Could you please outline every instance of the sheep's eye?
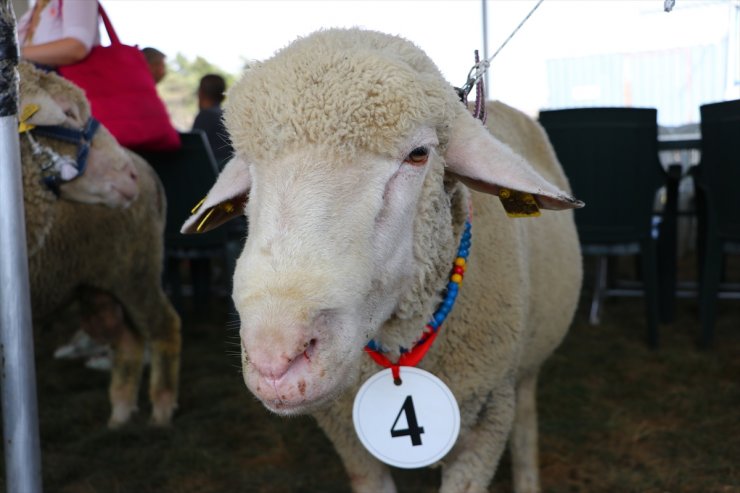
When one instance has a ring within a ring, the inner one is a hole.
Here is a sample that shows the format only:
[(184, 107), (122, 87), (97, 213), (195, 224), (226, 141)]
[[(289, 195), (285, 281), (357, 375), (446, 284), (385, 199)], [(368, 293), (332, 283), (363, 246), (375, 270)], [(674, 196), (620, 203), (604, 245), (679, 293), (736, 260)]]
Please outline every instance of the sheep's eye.
[(70, 108), (67, 109), (63, 111), (66, 117), (77, 120), (78, 118), (77, 112), (74, 109)]
[(405, 160), (405, 162), (415, 165), (422, 165), (426, 163), (429, 156), (429, 152), (428, 148), (424, 147), (417, 147), (411, 151)]

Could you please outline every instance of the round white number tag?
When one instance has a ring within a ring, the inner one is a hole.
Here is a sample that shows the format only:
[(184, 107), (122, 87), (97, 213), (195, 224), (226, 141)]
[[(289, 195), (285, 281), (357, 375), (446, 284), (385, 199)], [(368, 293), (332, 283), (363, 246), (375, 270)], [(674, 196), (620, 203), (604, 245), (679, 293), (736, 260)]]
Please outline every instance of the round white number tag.
[(353, 410), (353, 419), (356, 432), (360, 440), (367, 450), (377, 458), (388, 465), (408, 469), (425, 467), (439, 460), (446, 455), (455, 443), (460, 430), (460, 416), (457, 402), (448, 387), (438, 378), (429, 372), (413, 367), (401, 366), (400, 371), (402, 385), (395, 385), (390, 368), (382, 370), (367, 380), (359, 390), (355, 398)]

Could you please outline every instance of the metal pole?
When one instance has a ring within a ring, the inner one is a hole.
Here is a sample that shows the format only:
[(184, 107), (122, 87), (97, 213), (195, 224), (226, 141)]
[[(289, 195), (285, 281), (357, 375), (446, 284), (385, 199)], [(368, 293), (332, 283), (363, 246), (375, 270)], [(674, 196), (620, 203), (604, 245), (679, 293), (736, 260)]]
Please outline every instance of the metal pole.
[[(483, 56), (482, 60), (488, 60), (488, 25), (487, 4), (487, 0), (481, 0), (482, 4), (482, 18)], [(486, 71), (484, 75), (484, 86), (487, 93), (491, 94), (489, 71)]]
[(42, 491), (41, 481), (40, 448), (29, 285), (20, 155), (17, 130), (18, 96), (18, 49), (14, 15), (11, 0), (0, 0), (0, 348), (3, 426), (5, 457), (6, 489), (8, 493), (38, 493)]

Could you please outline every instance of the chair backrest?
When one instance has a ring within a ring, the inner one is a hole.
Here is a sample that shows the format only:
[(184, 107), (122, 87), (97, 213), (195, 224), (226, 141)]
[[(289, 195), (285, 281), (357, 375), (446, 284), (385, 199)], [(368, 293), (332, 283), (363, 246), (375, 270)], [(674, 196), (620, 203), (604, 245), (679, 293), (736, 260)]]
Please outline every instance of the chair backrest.
[(584, 201), (585, 207), (575, 211), (576, 224), (582, 244), (617, 244), (645, 240), (650, 237), (655, 194), (661, 183), (663, 174), (658, 157), (657, 140), (657, 111), (653, 109), (623, 108), (580, 108), (559, 110), (542, 110), (538, 118), (549, 138), (571, 184), (575, 196)]
[(212, 151), (205, 135), (202, 131), (180, 132), (181, 148), (173, 152), (144, 152), (140, 153), (154, 168), (163, 184), (167, 198), (167, 220), (165, 234), (165, 244), (167, 249), (212, 249), (223, 247), (227, 241), (225, 228), (219, 228), (206, 233), (193, 235), (182, 235), (179, 230), (186, 219), (190, 216), (192, 208), (204, 198), (214, 183), (218, 174), (218, 168)]
[(697, 172), (697, 183), (705, 189), (710, 213), (716, 221), (717, 230), (721, 238), (740, 240), (740, 168), (740, 100), (722, 102), (704, 105), (700, 107), (701, 120), (702, 148), (701, 160)]

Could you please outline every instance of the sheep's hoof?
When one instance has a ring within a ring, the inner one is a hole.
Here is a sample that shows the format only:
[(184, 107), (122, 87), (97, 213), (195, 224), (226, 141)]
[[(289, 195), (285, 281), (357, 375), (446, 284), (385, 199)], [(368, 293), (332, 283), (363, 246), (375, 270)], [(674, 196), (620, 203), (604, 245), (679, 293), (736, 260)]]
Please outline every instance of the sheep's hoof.
[(133, 413), (138, 410), (136, 406), (132, 406), (127, 404), (115, 404), (113, 408), (111, 415), (108, 422), (108, 427), (111, 429), (115, 429), (119, 428), (127, 423), (130, 419)]
[(170, 394), (163, 394), (158, 397), (157, 401), (153, 404), (153, 408), (150, 423), (155, 426), (166, 427), (171, 424), (173, 414), (177, 407), (177, 404), (174, 395)]

